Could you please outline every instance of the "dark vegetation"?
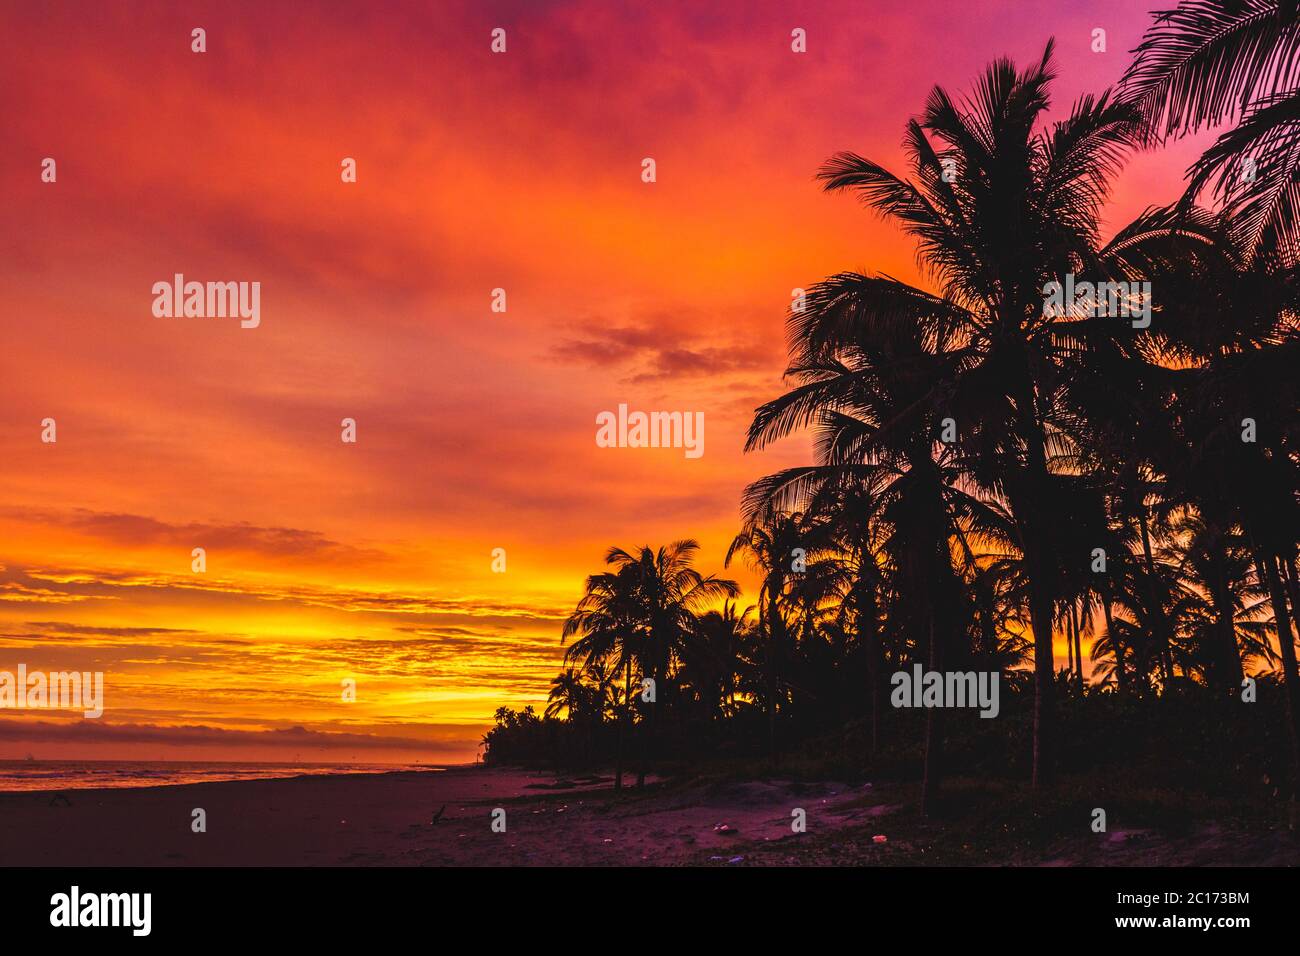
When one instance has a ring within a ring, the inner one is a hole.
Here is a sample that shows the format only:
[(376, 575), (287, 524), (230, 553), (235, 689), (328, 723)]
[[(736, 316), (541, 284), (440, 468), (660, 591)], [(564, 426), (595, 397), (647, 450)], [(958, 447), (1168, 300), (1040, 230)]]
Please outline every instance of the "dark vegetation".
[[(816, 460), (756, 481), (742, 498), (742, 526), (724, 562), (746, 561), (761, 579), (752, 606), (743, 606), (735, 583), (695, 571), (696, 543), (610, 552), (565, 626), (566, 668), (554, 681), (545, 715), (501, 709), (486, 741), (489, 762), (614, 765), (617, 778), (709, 766), (918, 780), (921, 811), (943, 806), (942, 779), (1009, 781), (1038, 795), (1061, 773), (1108, 786), (1185, 790), (1263, 810), (1291, 805), (1300, 771), (1300, 688), (1293, 623), (1300, 608), (1300, 399), (1296, 214), (1300, 191), (1299, 25), (1294, 3), (1189, 1), (1152, 26), (1117, 94), (1083, 97), (1055, 122), (1045, 120), (1053, 77), (1052, 48), (1026, 70), (998, 60), (962, 100), (937, 87), (904, 133), (910, 167), (900, 176), (852, 152), (833, 155), (819, 173), (825, 190), (849, 193), (914, 237), (928, 290), (880, 274), (839, 272), (810, 287), (788, 313), (789, 390), (756, 410), (747, 445), (757, 450), (795, 431), (812, 430)], [(1101, 237), (1109, 186), (1127, 154), (1192, 130), (1240, 119), (1191, 172), (1186, 195)], [(984, 721), (973, 711), (892, 709), (888, 677), (917, 663), (936, 671), (998, 671), (1002, 713)], [(1069, 275), (1077, 282), (1151, 284), (1150, 325), (1109, 313), (1096, 297), (1047, 309), (1044, 290)]]

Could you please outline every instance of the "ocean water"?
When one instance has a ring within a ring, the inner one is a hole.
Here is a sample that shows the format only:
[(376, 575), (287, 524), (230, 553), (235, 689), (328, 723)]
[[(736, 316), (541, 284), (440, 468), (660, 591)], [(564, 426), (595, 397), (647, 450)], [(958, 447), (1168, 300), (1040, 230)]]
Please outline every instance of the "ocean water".
[(444, 767), (425, 764), (396, 765), (387, 764), (258, 763), (143, 761), (0, 760), (0, 792), (19, 791), (52, 791), (94, 788), (122, 788), (173, 785), (217, 781), (283, 778), (307, 775), (390, 772), (409, 770), (440, 770)]

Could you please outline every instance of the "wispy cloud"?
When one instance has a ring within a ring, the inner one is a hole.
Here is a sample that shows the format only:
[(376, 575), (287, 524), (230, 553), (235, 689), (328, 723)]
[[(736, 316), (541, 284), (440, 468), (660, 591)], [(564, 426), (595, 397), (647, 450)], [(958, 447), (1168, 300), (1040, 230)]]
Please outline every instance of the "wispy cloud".
[(642, 383), (702, 376), (719, 377), (731, 373), (770, 369), (780, 361), (779, 340), (756, 341), (744, 335), (716, 335), (711, 339), (687, 330), (691, 326), (706, 327), (710, 324), (697, 315), (695, 323), (672, 323), (651, 319), (637, 325), (607, 326), (593, 323), (571, 334), (552, 348), (552, 355), (562, 361), (597, 368), (618, 366), (629, 382)]

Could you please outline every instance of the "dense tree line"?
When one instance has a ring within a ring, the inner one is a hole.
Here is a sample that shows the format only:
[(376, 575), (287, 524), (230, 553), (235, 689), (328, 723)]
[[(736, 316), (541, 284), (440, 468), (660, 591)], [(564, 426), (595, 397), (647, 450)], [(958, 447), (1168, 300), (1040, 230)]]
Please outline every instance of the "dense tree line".
[[(1100, 696), (1112, 715), (1204, 713), (1209, 731), (1239, 729), (1253, 676), (1274, 689), (1269, 739), (1293, 787), (1300, 774), (1300, 685), (1294, 641), (1300, 602), (1300, 415), (1296, 201), (1300, 193), (1300, 109), (1295, 74), (1300, 35), (1294, 4), (1187, 2), (1154, 24), (1117, 93), (1082, 97), (1061, 120), (1045, 122), (1054, 74), (1052, 45), (1027, 69), (999, 59), (960, 100), (937, 86), (904, 132), (909, 168), (899, 175), (853, 152), (833, 155), (819, 173), (825, 190), (849, 193), (914, 238), (927, 289), (882, 274), (841, 272), (810, 286), (788, 312), (788, 390), (756, 410), (748, 450), (807, 429), (815, 436), (815, 461), (759, 479), (743, 495), (741, 529), (724, 560), (747, 562), (761, 582), (752, 606), (742, 606), (735, 582), (695, 571), (696, 542), (610, 553), (564, 627), (566, 670), (555, 679), (545, 717), (502, 711), (486, 742), (492, 760), (519, 754), (523, 737), (562, 718), (592, 754), (613, 755), (621, 786), (624, 761), (635, 754), (638, 776), (684, 746), (683, 727), (729, 727), (777, 757), (796, 737), (859, 721), (866, 764), (887, 743), (889, 674), (920, 661), (933, 670), (997, 670), (1013, 700), (1002, 733), (1027, 747), (1025, 774), (1034, 788), (1047, 783), (1074, 742), (1063, 733), (1061, 710)], [(1169, 206), (1149, 208), (1106, 240), (1099, 229), (1110, 187), (1126, 156), (1173, 135), (1238, 119), (1189, 174), (1186, 194)], [(940, 708), (926, 710), (921, 741), (924, 804), (935, 800), (952, 738), (969, 730)], [(1053, 283), (1066, 283), (1075, 296), (1051, 302)]]

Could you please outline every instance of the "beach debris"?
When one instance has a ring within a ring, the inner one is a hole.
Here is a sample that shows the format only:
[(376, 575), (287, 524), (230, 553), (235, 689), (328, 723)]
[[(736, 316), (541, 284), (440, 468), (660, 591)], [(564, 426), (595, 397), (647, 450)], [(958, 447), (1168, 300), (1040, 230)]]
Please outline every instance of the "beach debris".
[(872, 838), (872, 842), (878, 844), (882, 844), (888, 842), (887, 836), (883, 835), (874, 835)]
[(727, 835), (731, 835), (736, 833), (737, 829), (726, 823), (718, 823), (713, 828), (716, 833)]
[(441, 808), (434, 814), (431, 820), (431, 825), (436, 825), (442, 818), (446, 809), (447, 804), (443, 804)]
[(615, 841), (611, 838), (604, 838), (602, 841), (603, 844), (611, 844)]
[(734, 856), (728, 860), (728, 863), (733, 864), (743, 862), (745, 858), (744, 856)]

